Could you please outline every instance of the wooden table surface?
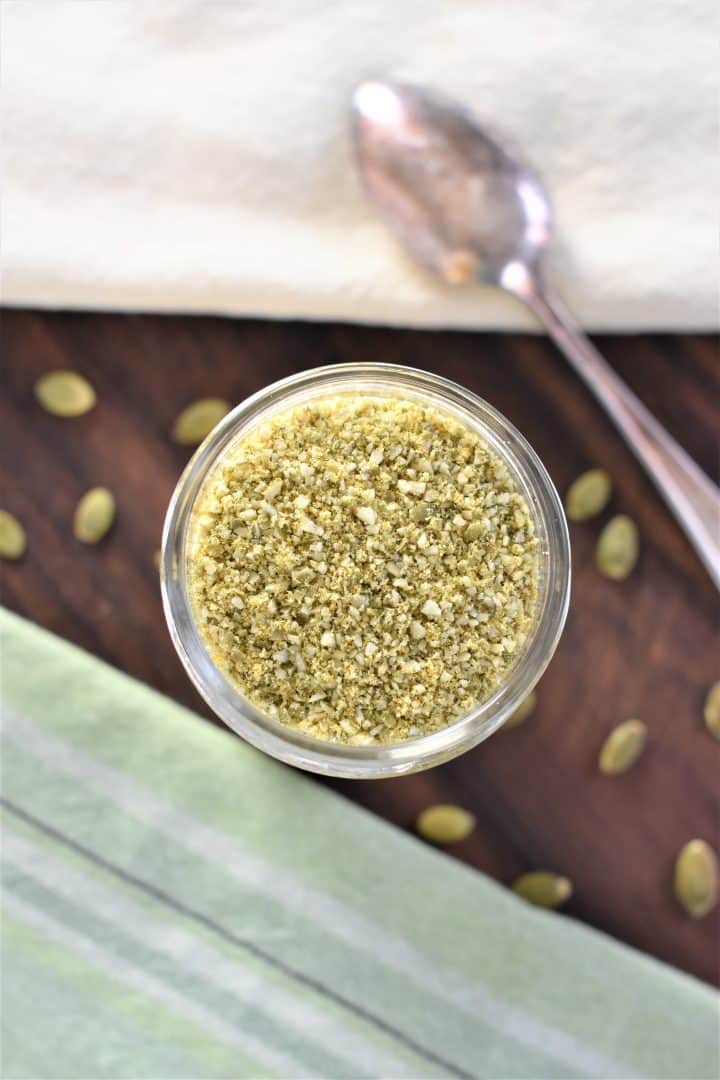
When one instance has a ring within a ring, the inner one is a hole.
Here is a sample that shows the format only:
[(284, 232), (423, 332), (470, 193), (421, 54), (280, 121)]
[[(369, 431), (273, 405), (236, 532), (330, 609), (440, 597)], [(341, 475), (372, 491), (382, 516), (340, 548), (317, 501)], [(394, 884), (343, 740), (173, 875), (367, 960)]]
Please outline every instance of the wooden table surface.
[[(571, 876), (576, 891), (565, 912), (709, 981), (717, 981), (719, 911), (697, 922), (683, 915), (672, 895), (673, 856), (688, 838), (703, 837), (717, 846), (720, 747), (702, 726), (702, 704), (708, 688), (720, 675), (717, 595), (684, 536), (605, 416), (550, 344), (536, 337), (179, 317), (5, 311), (3, 315), (4, 388), (0, 402), (2, 504), (25, 524), (29, 551), (20, 563), (4, 566), (4, 604), (209, 717), (181, 668), (164, 627), (154, 560), (166, 504), (188, 453), (168, 438), (176, 412), (197, 396), (218, 395), (236, 402), (275, 379), (309, 367), (340, 361), (391, 361), (438, 371), (487, 398), (527, 434), (562, 492), (579, 472), (596, 463), (610, 470), (616, 486), (611, 511), (631, 513), (642, 532), (642, 553), (636, 572), (622, 585), (606, 581), (594, 570), (593, 553), (599, 521), (572, 527), (574, 582), (570, 618), (560, 647), (540, 686), (537, 712), (522, 728), (498, 734), (468, 754), (430, 772), (387, 781), (333, 783), (345, 795), (409, 830), (418, 811), (436, 801), (455, 801), (477, 814), (477, 831), (452, 853), (505, 883), (530, 868), (547, 867)], [(720, 394), (717, 344), (708, 336), (605, 337), (598, 343), (614, 367), (706, 470), (714, 470)], [(68, 422), (43, 413), (33, 398), (32, 385), (44, 371), (69, 366), (90, 376), (100, 401), (88, 416)], [(622, 777), (605, 778), (596, 771), (597, 750), (607, 730), (632, 715), (642, 718), (651, 729), (647, 751), (634, 770)], [(70, 523), (77, 498), (95, 484), (106, 484), (117, 494), (118, 518), (111, 535), (95, 549), (73, 540)]]

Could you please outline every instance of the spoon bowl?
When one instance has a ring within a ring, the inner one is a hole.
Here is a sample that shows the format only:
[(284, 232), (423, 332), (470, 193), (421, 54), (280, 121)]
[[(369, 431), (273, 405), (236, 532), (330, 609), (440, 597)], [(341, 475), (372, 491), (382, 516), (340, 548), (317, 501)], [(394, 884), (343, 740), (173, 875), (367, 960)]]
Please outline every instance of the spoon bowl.
[(536, 269), (551, 232), (551, 210), (547, 196), (535, 172), (481, 127), (470, 112), (441, 95), (412, 86), (389, 82), (369, 82), (359, 85), (353, 97), (353, 128), (359, 168), (366, 189), (383, 219), (417, 261), (455, 285), (476, 279), (501, 286), (507, 268), (518, 264)]

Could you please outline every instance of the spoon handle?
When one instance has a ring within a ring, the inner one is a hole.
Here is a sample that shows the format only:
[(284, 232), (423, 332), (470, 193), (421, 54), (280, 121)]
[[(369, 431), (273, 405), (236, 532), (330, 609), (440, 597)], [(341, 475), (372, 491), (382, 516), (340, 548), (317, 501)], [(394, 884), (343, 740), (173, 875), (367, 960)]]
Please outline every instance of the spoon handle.
[(705, 565), (716, 586), (720, 589), (720, 490), (632, 392), (594, 347), (561, 302), (543, 287), (534, 284), (517, 292), (539, 318), (563, 353), (602, 404), (659, 489)]

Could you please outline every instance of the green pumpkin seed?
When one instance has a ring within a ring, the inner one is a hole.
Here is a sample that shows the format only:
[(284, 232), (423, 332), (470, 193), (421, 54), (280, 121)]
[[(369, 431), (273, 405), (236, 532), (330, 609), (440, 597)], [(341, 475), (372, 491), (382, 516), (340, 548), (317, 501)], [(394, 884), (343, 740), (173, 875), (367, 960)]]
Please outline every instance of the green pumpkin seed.
[(154, 554), (153, 559), (156, 569), (159, 570), (161, 563), (161, 549), (157, 549)]
[(612, 484), (609, 474), (603, 469), (595, 468), (582, 473), (570, 486), (567, 492), (565, 505), (568, 518), (575, 522), (584, 521), (597, 515), (605, 508), (611, 496)]
[(639, 537), (637, 527), (633, 520), (624, 515), (618, 515), (610, 520), (602, 531), (598, 540), (596, 552), (597, 567), (604, 575), (612, 580), (624, 580), (632, 571), (637, 561), (639, 550)]
[(702, 918), (716, 905), (718, 897), (718, 859), (711, 846), (701, 839), (693, 839), (683, 846), (676, 859), (674, 880), (675, 894), (679, 902), (692, 918)]
[(572, 896), (573, 888), (571, 881), (567, 877), (557, 875), (551, 872), (539, 870), (526, 873), (520, 876), (512, 885), (513, 890), (531, 904), (548, 908), (557, 908)]
[(607, 737), (600, 750), (598, 764), (600, 771), (608, 775), (614, 775), (624, 773), (636, 762), (643, 750), (647, 735), (647, 727), (643, 722), (637, 719), (631, 719), (622, 723), (613, 729)]
[(11, 560), (17, 560), (24, 554), (26, 547), (26, 536), (24, 528), (18, 520), (6, 510), (0, 510), (0, 558)]
[(502, 730), (509, 730), (516, 727), (525, 722), (535, 710), (537, 699), (537, 694), (532, 690), (521, 702), (515, 710), (506, 720), (503, 725)]
[(718, 739), (720, 739), (720, 680), (710, 688), (705, 702), (704, 711), (704, 718), (706, 726), (711, 733)]
[(416, 821), (417, 832), (425, 839), (435, 844), (448, 844), (460, 842), (468, 837), (475, 828), (476, 820), (471, 813), (457, 806), (449, 804), (438, 804), (428, 808), (421, 812)]
[(96, 401), (96, 395), (92, 386), (84, 376), (69, 370), (58, 370), (49, 373), (39, 379), (35, 385), (34, 391), (37, 399), (46, 411), (58, 417), (69, 418), (79, 417), (92, 409)]
[(100, 541), (110, 529), (115, 516), (115, 500), (113, 494), (105, 487), (96, 487), (87, 492), (80, 500), (74, 513), (73, 531), (76, 538), (83, 543), (94, 544)]
[(210, 397), (197, 400), (186, 407), (176, 418), (173, 428), (172, 436), (175, 441), (183, 445), (194, 446), (199, 445), (211, 431), (230, 410), (230, 405), (223, 399)]

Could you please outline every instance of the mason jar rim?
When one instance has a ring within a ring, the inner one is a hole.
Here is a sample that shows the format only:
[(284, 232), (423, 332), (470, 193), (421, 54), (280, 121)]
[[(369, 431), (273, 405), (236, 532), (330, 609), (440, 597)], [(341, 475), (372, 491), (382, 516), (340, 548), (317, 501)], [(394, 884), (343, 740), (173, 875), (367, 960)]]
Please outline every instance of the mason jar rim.
[[(291, 765), (320, 774), (359, 779), (395, 776), (434, 766), (472, 748), (497, 730), (537, 683), (551, 659), (561, 635), (569, 606), (571, 557), (567, 524), (560, 498), (541, 460), (521, 433), (490, 404), (462, 386), (433, 373), (399, 365), (374, 363), (351, 363), (306, 370), (273, 383), (244, 400), (223, 418), (198, 448), (184, 470), (171, 497), (164, 524), (160, 567), (163, 608), (172, 640), (189, 677), (208, 705), (229, 727), (255, 747)], [(538, 540), (539, 582), (533, 621), (522, 649), (504, 680), (489, 698), (476, 704), (453, 723), (434, 732), (396, 743), (360, 746), (324, 741), (307, 735), (262, 713), (212, 660), (197, 627), (188, 591), (187, 570), (188, 544), (193, 511), (209, 477), (231, 447), (261, 421), (294, 406), (346, 393), (412, 399), (450, 413), (476, 431), (502, 457), (531, 508)]]

